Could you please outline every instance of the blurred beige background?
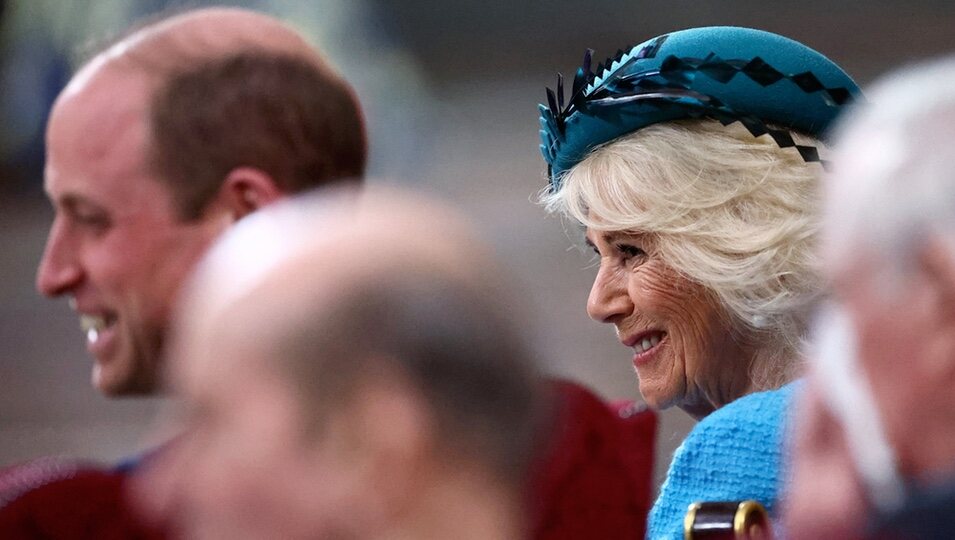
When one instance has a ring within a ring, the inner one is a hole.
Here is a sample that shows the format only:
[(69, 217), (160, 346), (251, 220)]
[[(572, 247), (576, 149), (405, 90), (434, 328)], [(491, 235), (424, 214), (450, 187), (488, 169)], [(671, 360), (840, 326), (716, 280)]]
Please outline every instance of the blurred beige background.
[[(269, 1), (221, 2), (256, 7), (284, 16), (326, 50), (356, 87), (367, 109), (372, 138), (372, 177), (428, 190), (465, 208), (496, 246), (520, 285), (523, 297), (514, 299), (514, 308), (525, 315), (526, 326), (548, 371), (580, 381), (607, 397), (638, 397), (628, 351), (617, 343), (611, 328), (589, 321), (583, 308), (594, 273), (588, 252), (575, 248), (581, 237), (575, 227), (546, 216), (532, 201), (544, 184), (544, 167), (538, 151), (536, 106), (558, 71), (571, 75), (588, 46), (600, 60), (621, 48), (666, 31), (708, 24), (734, 24), (776, 31), (802, 41), (830, 56), (863, 83), (899, 64), (955, 49), (955, 4), (941, 1), (789, 2), (731, 0), (654, 2), (591, 0), (533, 2), (516, 0), (363, 0)], [(42, 129), (49, 102), (70, 73), (70, 54), (79, 44), (118, 31), (133, 19), (178, 3), (160, 0), (0, 0), (0, 285), (0, 466), (50, 453), (112, 462), (155, 443), (147, 435), (162, 404), (160, 400), (105, 400), (89, 386), (90, 366), (76, 320), (63, 301), (44, 300), (33, 289), (33, 272), (40, 255), (51, 214), (42, 196)], [(681, 411), (664, 412), (659, 434), (658, 478), (692, 422)]]

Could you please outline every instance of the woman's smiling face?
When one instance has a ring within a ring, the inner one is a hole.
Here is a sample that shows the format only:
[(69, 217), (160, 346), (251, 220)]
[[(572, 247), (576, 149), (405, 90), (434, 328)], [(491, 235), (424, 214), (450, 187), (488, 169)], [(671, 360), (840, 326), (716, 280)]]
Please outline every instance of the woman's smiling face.
[(749, 370), (751, 359), (734, 337), (726, 316), (712, 292), (682, 275), (666, 263), (655, 250), (652, 237), (646, 234), (588, 229), (585, 237), (600, 259), (599, 268), (587, 304), (588, 315), (595, 320), (614, 325), (620, 342), (633, 350), (633, 363), (639, 379), (640, 393), (651, 407), (662, 409), (675, 405), (699, 418), (746, 392), (750, 384)]

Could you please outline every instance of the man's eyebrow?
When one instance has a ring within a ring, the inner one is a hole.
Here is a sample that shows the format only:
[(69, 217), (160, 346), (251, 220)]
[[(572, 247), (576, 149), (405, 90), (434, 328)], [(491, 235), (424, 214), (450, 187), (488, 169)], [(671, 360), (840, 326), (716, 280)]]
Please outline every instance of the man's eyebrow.
[(82, 199), (78, 196), (73, 194), (68, 194), (60, 197), (54, 201), (56, 205), (60, 206), (67, 209), (71, 209), (76, 207), (77, 205), (81, 204)]
[(101, 208), (98, 204), (81, 195), (73, 193), (67, 193), (59, 198), (55, 203), (57, 205), (71, 211), (75, 210), (79, 207), (86, 206), (97, 210)]

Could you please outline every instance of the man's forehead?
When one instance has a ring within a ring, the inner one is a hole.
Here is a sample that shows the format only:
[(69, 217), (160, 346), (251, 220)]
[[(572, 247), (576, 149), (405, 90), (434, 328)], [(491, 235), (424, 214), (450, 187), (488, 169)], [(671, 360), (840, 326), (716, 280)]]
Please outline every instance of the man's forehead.
[(148, 109), (148, 102), (156, 83), (145, 72), (112, 62), (85, 67), (71, 81), (54, 104), (53, 115), (66, 113), (74, 115), (87, 109), (96, 108), (96, 113), (134, 110), (140, 113)]
[(151, 85), (143, 74), (113, 66), (105, 66), (90, 76), (81, 86), (75, 86), (70, 93), (64, 92), (55, 103), (49, 122), (47, 134), (48, 143), (54, 150), (76, 152), (96, 158), (112, 152), (110, 148), (134, 135), (130, 130), (145, 132), (149, 99), (151, 94)]
[(145, 169), (145, 157), (148, 135), (148, 126), (146, 114), (147, 87), (143, 81), (133, 76), (104, 72), (91, 81), (83, 90), (59, 100), (52, 113), (47, 133), (46, 188), (48, 192), (55, 191), (53, 185), (74, 176), (91, 176), (90, 181), (104, 178), (129, 178), (143, 173)]

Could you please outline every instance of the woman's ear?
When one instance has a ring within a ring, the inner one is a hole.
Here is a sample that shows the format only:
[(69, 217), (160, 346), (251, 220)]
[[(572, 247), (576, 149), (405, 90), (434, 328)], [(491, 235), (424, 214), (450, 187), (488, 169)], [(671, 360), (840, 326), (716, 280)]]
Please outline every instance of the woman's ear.
[(230, 171), (225, 178), (219, 191), (219, 195), (222, 204), (232, 217), (236, 221), (257, 210), (282, 198), (285, 194), (270, 175), (260, 169), (249, 167), (239, 167)]

